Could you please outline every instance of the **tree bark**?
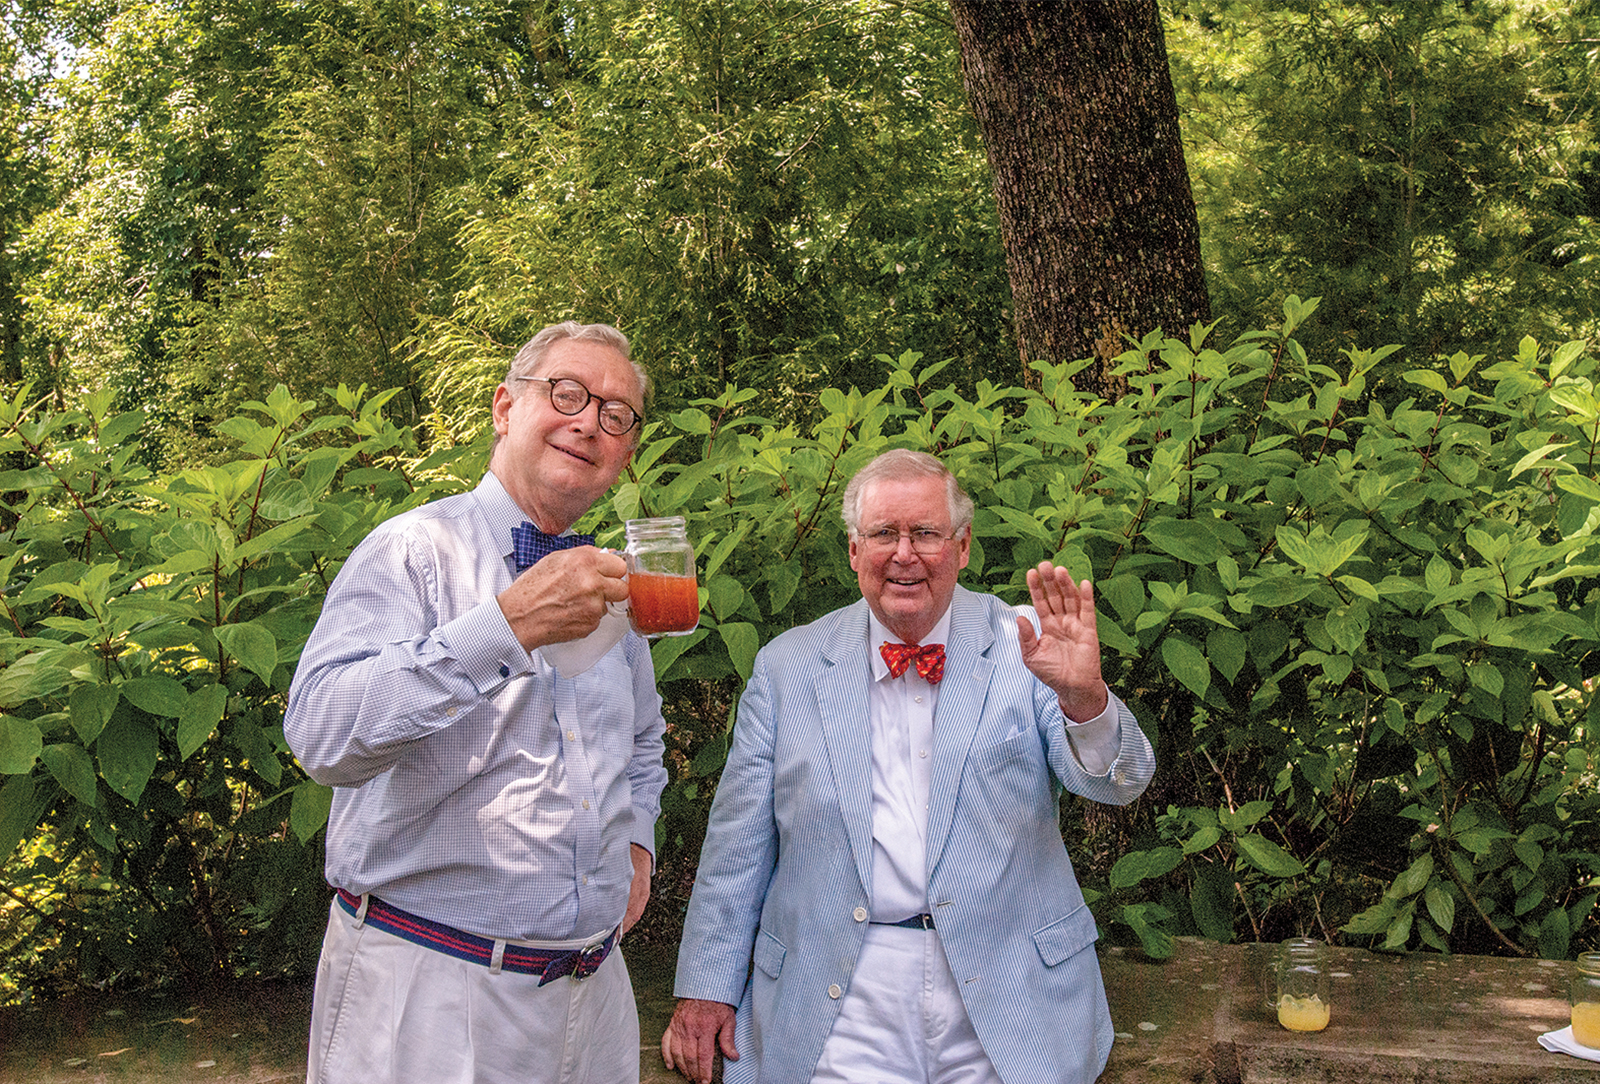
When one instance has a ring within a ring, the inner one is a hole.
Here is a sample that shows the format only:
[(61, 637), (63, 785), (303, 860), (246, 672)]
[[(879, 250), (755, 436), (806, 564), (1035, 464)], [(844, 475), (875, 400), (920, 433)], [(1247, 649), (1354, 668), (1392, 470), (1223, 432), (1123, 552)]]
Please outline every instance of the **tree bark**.
[(1014, 325), (1028, 381), (1036, 382), (1029, 361), (1099, 359), (1073, 378), (1079, 388), (1114, 399), (1120, 390), (1111, 378), (1109, 361), (1154, 328), (1182, 336), (1192, 323), (1211, 318), (1199, 248), (1197, 217), (1186, 169), (1159, 8), (1154, 0), (950, 0), (959, 40), (963, 81), (990, 159), (1014, 305)]

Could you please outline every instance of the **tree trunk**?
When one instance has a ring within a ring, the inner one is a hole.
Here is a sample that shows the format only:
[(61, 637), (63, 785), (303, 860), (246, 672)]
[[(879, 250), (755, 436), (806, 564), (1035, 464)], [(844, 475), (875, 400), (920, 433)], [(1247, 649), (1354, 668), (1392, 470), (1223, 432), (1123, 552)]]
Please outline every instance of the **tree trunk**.
[(1140, 338), (1156, 327), (1181, 336), (1193, 322), (1209, 320), (1210, 308), (1200, 257), (1197, 219), (1183, 153), (1160, 13), (1153, 0), (950, 0), (959, 39), (963, 79), (991, 164), (1015, 310), (1014, 325), (1025, 370), (1031, 360), (1099, 359), (1073, 379), (1079, 388), (1114, 399), (1120, 390), (1109, 377), (1109, 360), (1125, 350), (1127, 336)]

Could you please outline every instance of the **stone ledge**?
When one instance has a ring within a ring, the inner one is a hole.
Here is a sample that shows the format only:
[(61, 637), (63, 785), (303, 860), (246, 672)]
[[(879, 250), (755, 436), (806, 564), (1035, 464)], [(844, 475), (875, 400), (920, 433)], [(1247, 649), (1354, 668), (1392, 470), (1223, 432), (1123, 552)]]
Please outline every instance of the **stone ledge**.
[(1118, 1039), (1103, 1080), (1127, 1084), (1306, 1084), (1311, 1081), (1345, 1084), (1442, 1084), (1469, 1081), (1473, 1084), (1600, 1084), (1600, 1064), (1542, 1050), (1536, 1036), (1568, 1024), (1567, 990), (1575, 966), (1571, 963), (1428, 954), (1390, 955), (1332, 948), (1332, 1013), (1329, 1027), (1320, 1033), (1292, 1033), (1280, 1027), (1266, 1006), (1265, 974), (1276, 947), (1269, 945), (1226, 945), (1180, 938), (1172, 959), (1158, 964), (1121, 948), (1104, 949), (1101, 960)]

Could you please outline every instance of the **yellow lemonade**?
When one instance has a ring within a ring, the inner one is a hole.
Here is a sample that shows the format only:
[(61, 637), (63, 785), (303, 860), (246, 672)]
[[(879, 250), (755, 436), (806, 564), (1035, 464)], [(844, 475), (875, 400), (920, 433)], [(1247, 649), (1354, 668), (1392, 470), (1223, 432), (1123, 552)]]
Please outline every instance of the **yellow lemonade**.
[(1330, 1017), (1330, 1006), (1315, 995), (1300, 998), (1285, 994), (1280, 996), (1277, 1007), (1278, 1020), (1281, 1025), (1289, 1030), (1309, 1032), (1322, 1030), (1328, 1025)]
[(1584, 1046), (1600, 1049), (1600, 1002), (1585, 1001), (1573, 1005), (1571, 1014), (1572, 1034), (1574, 1041)]

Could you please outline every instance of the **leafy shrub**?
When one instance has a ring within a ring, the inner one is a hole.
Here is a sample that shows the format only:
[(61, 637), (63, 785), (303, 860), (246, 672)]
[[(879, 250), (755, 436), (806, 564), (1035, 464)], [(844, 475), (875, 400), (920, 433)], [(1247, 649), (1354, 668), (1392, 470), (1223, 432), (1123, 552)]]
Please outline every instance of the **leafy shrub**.
[[(1069, 365), (1039, 365), (1041, 391), (981, 384), (971, 399), (934, 383), (943, 369), (911, 352), (889, 359), (882, 388), (824, 392), (822, 420), (803, 431), (751, 413), (758, 393), (733, 387), (651, 424), (625, 479), (588, 518), (603, 544), (619, 545), (625, 518), (686, 514), (700, 559), (702, 627), (652, 648), (667, 711), (670, 782), (659, 827), (657, 896), (637, 937), (675, 937), (740, 688), (762, 642), (858, 597), (837, 509), (845, 480), (887, 446), (929, 448), (950, 463), (978, 504), (967, 584), (1023, 602), (1026, 569), (1049, 557), (1096, 581), (1108, 678), (1130, 701), (1156, 745), (1161, 768), (1148, 795), (1126, 811), (1066, 803), (1062, 818), (1103, 927), (1161, 957), (1176, 933), (1272, 938), (1306, 930), (1377, 946), (1564, 955), (1600, 939), (1593, 907), (1600, 885), (1596, 671), (1600, 416), (1593, 362), (1576, 343), (1543, 354), (1532, 341), (1492, 366), (1465, 354), (1408, 374), (1415, 396), (1387, 405), (1367, 397), (1364, 374), (1394, 349), (1346, 352), (1341, 371), (1308, 360), (1292, 333), (1316, 303), (1289, 299), (1284, 326), (1213, 350), (1200, 327), (1186, 341), (1152, 336), (1120, 359), (1130, 392), (1114, 404), (1076, 394)], [(327, 908), (317, 844), (329, 793), (301, 776), (281, 738), (282, 697), (324, 591), (350, 547), (387, 515), (475, 482), (487, 449), (480, 443), (421, 456), (411, 436), (381, 420), (382, 398), (340, 388), (326, 417), (281, 391), (223, 427), (240, 449), (230, 464), (154, 477), (137, 464), (138, 412), (107, 416), (103, 396), (78, 413), (32, 407), (20, 391), (0, 406), (1, 522), (0, 853), (10, 854), (0, 945), (32, 981), (107, 981), (175, 967), (197, 975), (307, 967)]]

